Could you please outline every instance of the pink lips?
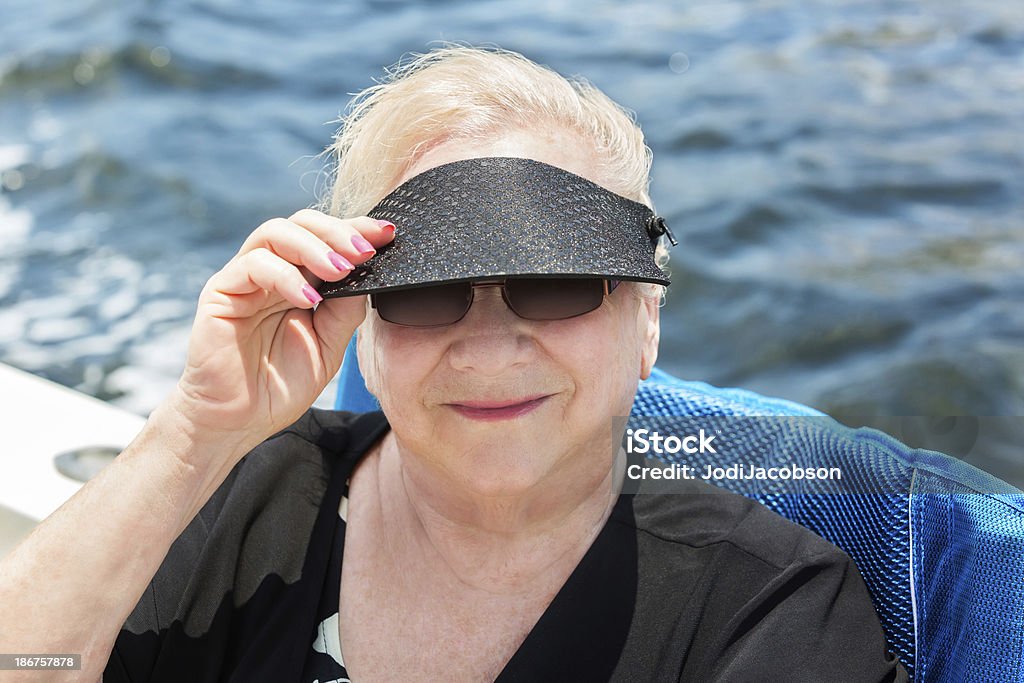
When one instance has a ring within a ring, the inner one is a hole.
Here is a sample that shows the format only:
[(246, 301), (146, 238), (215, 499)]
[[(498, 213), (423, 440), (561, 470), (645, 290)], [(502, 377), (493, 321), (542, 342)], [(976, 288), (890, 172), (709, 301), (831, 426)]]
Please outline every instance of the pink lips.
[(512, 401), (471, 401), (447, 404), (460, 415), (470, 419), (487, 421), (512, 419), (530, 412), (541, 405), (550, 395), (541, 395), (525, 399)]

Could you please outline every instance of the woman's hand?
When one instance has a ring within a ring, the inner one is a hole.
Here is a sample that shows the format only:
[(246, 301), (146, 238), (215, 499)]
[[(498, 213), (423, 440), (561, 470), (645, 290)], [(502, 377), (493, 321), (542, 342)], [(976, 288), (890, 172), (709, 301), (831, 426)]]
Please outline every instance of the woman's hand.
[(211, 433), (229, 433), (250, 448), (295, 421), (316, 399), (339, 368), (349, 339), (365, 316), (365, 296), (330, 299), (322, 303), (314, 288), (322, 281), (339, 281), (351, 272), (351, 266), (366, 262), (377, 248), (393, 240), (394, 226), (368, 217), (341, 220), (308, 208), (286, 218), (269, 219), (251, 234), (231, 261), (208, 281), (201, 294), (189, 344), (187, 364), (171, 402), (196, 430)]
[(75, 652), (83, 655), (81, 680), (99, 680), (119, 632), (173, 543), (246, 451), (294, 421), (310, 406), (337, 370), (351, 335), (365, 315), (365, 297), (331, 299), (311, 311), (316, 294), (310, 285), (322, 280), (340, 280), (351, 271), (344, 263), (361, 264), (374, 253), (369, 244), (379, 247), (393, 239), (393, 228), (366, 217), (343, 221), (308, 209), (286, 219), (274, 219), (255, 229), (236, 256), (203, 288), (190, 341), (187, 368), (170, 398), (155, 409), (141, 432), (121, 454), (0, 561), (0, 652)]

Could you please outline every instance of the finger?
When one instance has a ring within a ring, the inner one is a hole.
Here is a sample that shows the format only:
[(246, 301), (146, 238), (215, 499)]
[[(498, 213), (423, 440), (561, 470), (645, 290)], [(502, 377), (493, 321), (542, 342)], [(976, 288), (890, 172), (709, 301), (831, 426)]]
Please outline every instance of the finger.
[[(345, 219), (340, 219), (312, 209), (303, 209), (292, 215), (289, 220), (304, 226), (337, 248), (348, 248), (352, 243), (353, 238), (361, 238), (369, 243), (370, 248), (377, 249), (393, 240), (396, 228), (393, 223), (364, 216)], [(361, 253), (362, 261), (373, 255)]]
[(343, 278), (353, 270), (354, 264), (318, 236), (304, 227), (283, 218), (275, 218), (264, 223), (251, 233), (239, 250), (239, 256), (261, 249), (269, 250), (290, 263), (302, 266), (321, 280), (335, 281)]
[(207, 286), (208, 291), (231, 297), (247, 295), (262, 291), (275, 294), (296, 307), (307, 309), (311, 308), (322, 299), (304, 278), (297, 266), (265, 248), (258, 248), (244, 254), (233, 260), (211, 279)]

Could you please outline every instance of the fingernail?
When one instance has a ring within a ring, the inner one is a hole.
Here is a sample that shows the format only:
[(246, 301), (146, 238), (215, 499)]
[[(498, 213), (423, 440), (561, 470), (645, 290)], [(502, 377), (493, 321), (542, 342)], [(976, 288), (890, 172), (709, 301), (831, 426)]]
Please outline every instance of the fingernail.
[(354, 266), (341, 255), (333, 251), (329, 251), (327, 255), (328, 260), (339, 270), (353, 270)]
[(312, 287), (308, 283), (302, 286), (302, 291), (305, 296), (311, 303), (316, 304), (320, 303), (324, 298)]
[(361, 255), (371, 254), (375, 252), (374, 247), (364, 238), (360, 235), (357, 234), (352, 237), (351, 241), (353, 245), (359, 253)]
[(376, 219), (379, 227), (386, 233), (394, 234), (396, 229), (394, 224), (388, 221), (384, 220)]

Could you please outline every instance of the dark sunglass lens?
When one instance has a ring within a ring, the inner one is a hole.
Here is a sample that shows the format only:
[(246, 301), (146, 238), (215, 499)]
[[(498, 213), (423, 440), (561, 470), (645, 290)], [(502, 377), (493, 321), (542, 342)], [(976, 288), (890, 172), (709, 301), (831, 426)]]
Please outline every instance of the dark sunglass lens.
[(386, 321), (400, 325), (424, 327), (452, 324), (463, 318), (471, 305), (472, 289), (468, 283), (452, 284), (410, 289), (391, 292), (383, 292), (371, 295), (379, 316)]
[(517, 315), (530, 320), (558, 320), (578, 316), (594, 310), (601, 305), (604, 295), (604, 285), (602, 279), (565, 278), (567, 279), (509, 279), (506, 284), (506, 291), (509, 305)]

